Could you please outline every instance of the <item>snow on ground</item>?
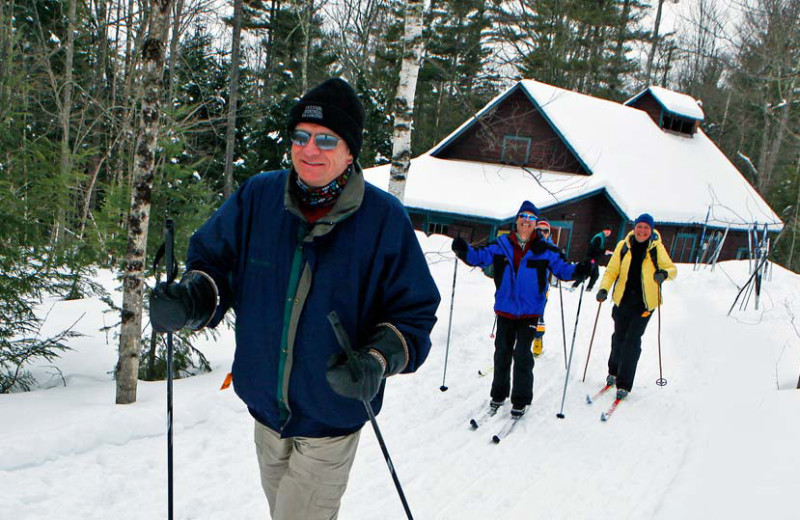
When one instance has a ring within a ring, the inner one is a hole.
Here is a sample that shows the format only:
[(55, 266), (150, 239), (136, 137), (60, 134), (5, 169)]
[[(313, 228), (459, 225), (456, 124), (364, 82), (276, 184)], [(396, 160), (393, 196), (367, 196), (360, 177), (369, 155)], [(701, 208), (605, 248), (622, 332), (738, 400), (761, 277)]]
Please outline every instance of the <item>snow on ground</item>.
[[(747, 308), (725, 316), (748, 273), (748, 262), (727, 262), (693, 272), (691, 265), (680, 265), (677, 281), (665, 283), (661, 327), (662, 367), (667, 386), (658, 388), (658, 314), (648, 326), (633, 392), (607, 424), (598, 418), (612, 400), (610, 394), (589, 407), (584, 396), (602, 387), (612, 325), (609, 303), (598, 306), (591, 292), (583, 296), (564, 410), (565, 419), (559, 420), (566, 370), (558, 289), (550, 289), (544, 354), (536, 361), (534, 402), (528, 415), (512, 435), (496, 446), (489, 440), (505, 419), (500, 417), (476, 431), (470, 431), (467, 420), (487, 403), (490, 379), (477, 374), (492, 365), (493, 283), (478, 270), (458, 264), (449, 351), (447, 344), (454, 264), (448, 238), (419, 236), (443, 296), (429, 360), (416, 374), (391, 378), (379, 424), (416, 519), (591, 519), (605, 517), (632, 519), (796, 518), (796, 475), (800, 462), (800, 391), (794, 390), (800, 369), (800, 339), (790, 320), (800, 313), (800, 278), (776, 265), (756, 312), (752, 298)], [(165, 383), (140, 383), (136, 405), (114, 405), (115, 386), (110, 374), (116, 361), (115, 339), (98, 328), (119, 320), (94, 299), (74, 302), (45, 301), (49, 331), (65, 327), (83, 315), (75, 328), (87, 335), (71, 342), (75, 349), (57, 363), (67, 383), (66, 388), (50, 366), (35, 367), (44, 390), (0, 396), (0, 519), (157, 519), (166, 517)], [(212, 373), (174, 382), (175, 515), (180, 519), (246, 519), (267, 517), (252, 442), (253, 421), (232, 390), (218, 391), (234, 352), (232, 331), (224, 331), (218, 341), (207, 340), (200, 346), (215, 368)], [(367, 424), (342, 506), (341, 519), (401, 519), (405, 516), (373, 432)], [(571, 342), (580, 292), (563, 292), (567, 350)], [(593, 325), (599, 307), (599, 320), (585, 383), (581, 382)], [(112, 291), (117, 286), (110, 274), (101, 272), (101, 282)]]

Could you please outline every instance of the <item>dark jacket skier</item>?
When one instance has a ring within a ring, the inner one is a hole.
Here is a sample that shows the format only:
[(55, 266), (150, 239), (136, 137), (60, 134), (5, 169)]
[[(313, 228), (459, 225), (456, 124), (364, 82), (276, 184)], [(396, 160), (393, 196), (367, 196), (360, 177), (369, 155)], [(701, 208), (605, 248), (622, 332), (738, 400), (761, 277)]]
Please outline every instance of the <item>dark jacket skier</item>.
[[(273, 519), (336, 519), (355, 454), (360, 430), (368, 418), (361, 400), (370, 402), (376, 414), (380, 411), (386, 377), (415, 371), (427, 358), (439, 295), (407, 214), (396, 198), (366, 183), (357, 161), (362, 142), (364, 110), (354, 90), (343, 80), (331, 79), (309, 91), (290, 111), (288, 121), (293, 169), (260, 174), (246, 181), (190, 239), (186, 276), (175, 286), (158, 285), (151, 299), (151, 319), (157, 331), (216, 326), (230, 307), (236, 311), (236, 348), (232, 370), (234, 388), (255, 420), (255, 438), (262, 483)], [(326, 317), (335, 310), (360, 357), (362, 370), (355, 379), (347, 368), (343, 352)]]
[[(609, 255), (613, 252), (606, 248), (606, 242), (612, 231), (610, 226), (605, 226), (602, 231), (593, 236), (589, 243), (589, 247), (586, 258), (591, 261), (591, 271), (589, 274), (589, 279), (586, 290), (591, 291), (599, 276), (599, 265), (605, 255)], [(573, 288), (580, 284), (575, 283)]]

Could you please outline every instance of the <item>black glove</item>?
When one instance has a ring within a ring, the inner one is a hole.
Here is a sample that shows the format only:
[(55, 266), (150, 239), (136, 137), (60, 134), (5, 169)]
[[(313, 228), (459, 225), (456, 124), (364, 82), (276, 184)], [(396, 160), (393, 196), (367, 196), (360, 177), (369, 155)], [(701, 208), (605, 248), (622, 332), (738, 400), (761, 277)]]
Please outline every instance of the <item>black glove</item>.
[(660, 269), (655, 272), (653, 277), (656, 283), (660, 285), (668, 278), (668, 272), (662, 269)]
[(372, 354), (356, 351), (350, 360), (346, 354), (336, 354), (329, 360), (326, 378), (331, 388), (338, 394), (342, 396), (368, 402), (372, 400), (378, 392), (384, 375), (384, 369), (376, 356)]
[(599, 289), (596, 295), (596, 300), (601, 303), (605, 301), (607, 301), (606, 300), (608, 296), (608, 291), (605, 289)]
[(594, 262), (594, 260), (590, 258), (587, 258), (575, 265), (574, 278), (576, 284), (580, 284), (583, 280), (591, 274)]
[(468, 250), (468, 244), (463, 238), (459, 236), (454, 239), (451, 246), (452, 251), (455, 253), (457, 257), (463, 261), (466, 261), (466, 257)]
[(216, 309), (217, 299), (216, 287), (208, 277), (198, 271), (189, 271), (179, 283), (168, 284), (164, 282), (157, 284), (150, 296), (150, 317), (152, 326), (155, 332), (174, 332), (186, 327), (197, 331), (206, 324)]

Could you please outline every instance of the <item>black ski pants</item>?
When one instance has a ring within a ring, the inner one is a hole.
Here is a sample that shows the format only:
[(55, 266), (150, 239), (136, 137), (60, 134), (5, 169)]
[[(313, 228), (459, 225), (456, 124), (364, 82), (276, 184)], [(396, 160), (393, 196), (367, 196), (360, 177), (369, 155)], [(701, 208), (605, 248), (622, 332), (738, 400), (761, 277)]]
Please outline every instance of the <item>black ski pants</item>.
[(608, 373), (617, 377), (616, 384), (617, 388), (631, 391), (641, 351), (641, 339), (651, 316), (641, 302), (629, 303), (623, 300), (620, 306), (614, 306), (612, 310), (612, 317), (614, 321), (614, 332), (612, 336), (611, 353), (608, 362)]
[[(531, 347), (539, 317), (520, 319), (512, 319), (497, 315), (497, 330), (495, 338), (494, 371), (491, 393), (492, 400), (502, 401), (508, 397), (510, 392), (512, 407), (519, 408), (531, 404), (533, 393), (533, 374), (534, 360)], [(512, 359), (513, 361), (513, 387), (511, 383)]]
[(592, 263), (591, 271), (589, 275), (589, 280), (586, 289), (590, 291), (592, 290), (599, 276), (599, 267), (597, 262)]
[[(592, 264), (590, 272), (588, 276), (588, 282), (586, 290), (591, 290), (599, 277), (599, 269), (598, 264), (595, 260)], [(583, 280), (579, 280), (574, 282), (572, 286), (573, 288), (577, 288)]]

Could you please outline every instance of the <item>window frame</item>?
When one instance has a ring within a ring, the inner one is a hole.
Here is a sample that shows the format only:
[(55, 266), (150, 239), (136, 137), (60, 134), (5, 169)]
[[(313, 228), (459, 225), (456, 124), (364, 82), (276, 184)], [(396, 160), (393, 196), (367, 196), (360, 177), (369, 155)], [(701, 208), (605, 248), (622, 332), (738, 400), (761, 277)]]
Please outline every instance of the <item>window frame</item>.
[[(501, 153), (500, 162), (504, 164), (509, 164), (519, 166), (528, 164), (530, 157), (532, 145), (532, 137), (506, 134), (503, 138)], [(511, 141), (520, 141), (526, 143), (525, 158), (523, 162), (511, 161), (506, 158), (507, 150), (507, 143)]]

